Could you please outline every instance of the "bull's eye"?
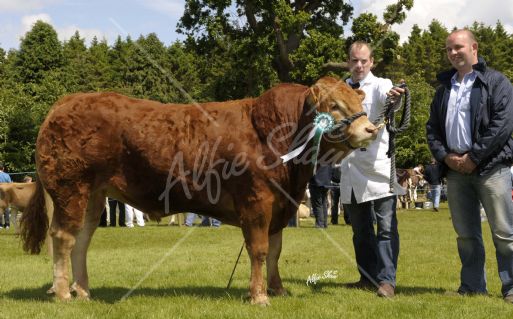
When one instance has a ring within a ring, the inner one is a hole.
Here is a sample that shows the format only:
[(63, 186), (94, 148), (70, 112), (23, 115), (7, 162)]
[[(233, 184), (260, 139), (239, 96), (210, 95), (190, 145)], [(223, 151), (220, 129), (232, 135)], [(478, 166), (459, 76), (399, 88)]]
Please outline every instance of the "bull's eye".
[(337, 103), (333, 102), (331, 103), (330, 103), (329, 107), (330, 111), (334, 111), (338, 109), (338, 107)]

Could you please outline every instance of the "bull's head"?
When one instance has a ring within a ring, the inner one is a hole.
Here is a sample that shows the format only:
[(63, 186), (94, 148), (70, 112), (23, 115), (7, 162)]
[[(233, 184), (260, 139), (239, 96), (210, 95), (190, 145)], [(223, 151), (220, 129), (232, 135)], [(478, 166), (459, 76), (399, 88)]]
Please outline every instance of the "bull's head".
[(314, 84), (310, 89), (311, 93), (308, 98), (311, 105), (315, 105), (317, 112), (326, 112), (331, 114), (336, 122), (334, 130), (325, 134), (324, 140), (328, 143), (330, 148), (334, 148), (345, 151), (349, 148), (357, 148), (366, 147), (370, 142), (376, 138), (378, 132), (378, 128), (370, 122), (367, 116), (363, 113), (362, 102), (365, 96), (364, 92), (360, 90), (354, 90), (344, 82), (330, 77), (323, 77)]

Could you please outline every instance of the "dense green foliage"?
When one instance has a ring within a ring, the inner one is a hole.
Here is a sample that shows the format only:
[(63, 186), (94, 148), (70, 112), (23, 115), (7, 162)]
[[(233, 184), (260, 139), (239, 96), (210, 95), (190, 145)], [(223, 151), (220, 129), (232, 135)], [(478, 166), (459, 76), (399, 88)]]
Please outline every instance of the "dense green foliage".
[[(429, 155), (425, 138), (425, 124), (431, 99), (436, 85), (436, 74), (449, 67), (444, 50), (444, 42), (449, 30), (439, 21), (434, 20), (425, 31), (415, 25), (407, 41), (400, 45), (398, 34), (390, 30), (390, 26), (403, 21), (407, 12), (413, 5), (413, 0), (399, 0), (385, 10), (382, 19), (368, 12), (354, 18), (351, 2), (335, 0), (311, 1), (262, 1), (188, 0), (177, 30), (187, 35), (187, 39), (165, 46), (155, 34), (142, 35), (136, 39), (119, 37), (111, 46), (104, 40), (95, 39), (88, 45), (78, 32), (61, 44), (53, 27), (39, 20), (21, 40), (19, 49), (6, 52), (0, 48), (0, 160), (5, 162), (9, 172), (32, 170), (34, 166), (34, 145), (38, 129), (52, 104), (63, 95), (76, 92), (115, 91), (132, 96), (166, 102), (219, 101), (259, 95), (265, 90), (282, 81), (310, 84), (329, 71), (324, 66), (332, 62), (344, 62), (347, 58), (347, 48), (354, 40), (366, 40), (373, 44), (377, 65), (373, 71), (376, 75), (390, 78), (395, 82), (405, 78), (412, 91), (414, 112), (411, 129), (397, 139), (398, 165), (404, 167), (428, 161)], [(481, 55), (494, 67), (513, 79), (513, 38), (498, 21), (495, 26), (487, 26), (477, 22), (470, 26), (478, 38)], [(352, 20), (352, 36), (345, 36), (343, 26)], [(348, 76), (347, 71), (340, 69), (333, 73), (342, 78)]]

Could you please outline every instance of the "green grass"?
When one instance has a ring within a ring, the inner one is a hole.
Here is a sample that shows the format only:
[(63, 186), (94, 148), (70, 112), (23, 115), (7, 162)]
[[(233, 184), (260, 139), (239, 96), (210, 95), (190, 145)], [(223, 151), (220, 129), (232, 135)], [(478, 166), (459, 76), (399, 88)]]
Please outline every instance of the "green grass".
[[(343, 284), (357, 280), (358, 274), (354, 265), (351, 228), (343, 225), (331, 226), (325, 231), (312, 228), (312, 220), (304, 221), (299, 229), (284, 229), (284, 244), (280, 265), (281, 275), (290, 296), (271, 298), (271, 307), (250, 306), (246, 300), (250, 269), (247, 255), (244, 250), (230, 290), (225, 289), (242, 241), (241, 229), (223, 225), (220, 229), (171, 227), (151, 223), (145, 228), (99, 228), (93, 238), (88, 261), (92, 301), (57, 302), (44, 293), (51, 285), (51, 262), (47, 255), (33, 256), (23, 253), (18, 239), (11, 230), (0, 230), (0, 318), (211, 318), (430, 318), (511, 318), (513, 306), (502, 301), (493, 245), (487, 223), (483, 223), (487, 257), (486, 267), (490, 296), (463, 297), (447, 294), (457, 289), (459, 282), (459, 260), (457, 256), (455, 236), (447, 210), (443, 208), (439, 213), (421, 210), (399, 211), (399, 222), (401, 245), (398, 270), (396, 298), (389, 300), (379, 298), (371, 291), (346, 289)], [(314, 286), (306, 286), (307, 277), (315, 273), (320, 274), (327, 270), (337, 270), (338, 278), (321, 280)], [(132, 293), (124, 300), (121, 299), (133, 289)], [(180, 244), (175, 244), (190, 232)]]

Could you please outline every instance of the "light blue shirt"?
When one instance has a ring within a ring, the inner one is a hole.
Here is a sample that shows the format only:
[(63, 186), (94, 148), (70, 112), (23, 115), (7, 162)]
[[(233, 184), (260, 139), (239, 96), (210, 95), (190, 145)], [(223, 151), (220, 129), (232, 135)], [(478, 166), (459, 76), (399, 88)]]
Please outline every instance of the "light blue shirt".
[(3, 183), (11, 183), (12, 181), (9, 175), (6, 173), (2, 171), (0, 171), (0, 182)]
[(449, 149), (453, 152), (462, 154), (470, 150), (472, 146), (471, 115), (470, 102), (470, 98), (472, 87), (477, 75), (475, 71), (466, 74), (461, 82), (457, 81), (458, 72), (451, 79), (451, 90), (448, 102), (447, 116), (445, 124), (446, 132), (446, 138)]

